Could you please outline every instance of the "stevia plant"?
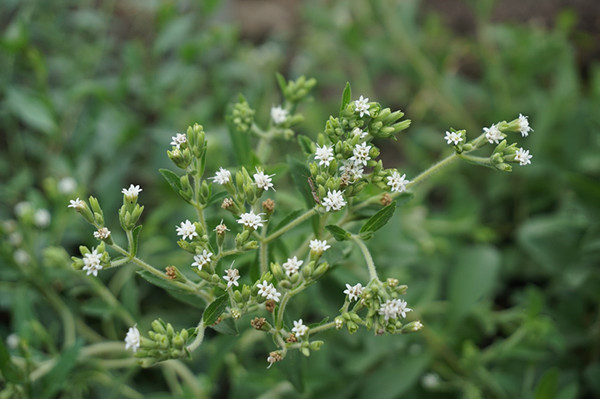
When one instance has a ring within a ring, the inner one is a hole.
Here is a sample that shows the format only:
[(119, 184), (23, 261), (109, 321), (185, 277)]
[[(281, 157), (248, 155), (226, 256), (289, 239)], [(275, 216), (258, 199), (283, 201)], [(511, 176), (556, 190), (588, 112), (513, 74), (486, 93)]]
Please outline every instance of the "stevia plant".
[[(412, 333), (423, 328), (422, 320), (411, 320), (409, 304), (402, 298), (408, 287), (395, 278), (380, 276), (366, 244), (392, 217), (396, 208), (413, 197), (409, 190), (458, 159), (502, 171), (511, 171), (513, 164), (528, 165), (532, 157), (527, 150), (508, 143), (509, 134), (517, 133), (526, 136), (532, 131), (526, 116), (493, 124), (476, 137), (469, 140), (466, 130), (449, 129), (442, 138), (453, 148), (453, 153), (411, 179), (399, 170), (385, 167), (378, 147), (409, 127), (410, 123), (400, 110), (393, 111), (362, 96), (353, 101), (349, 83), (343, 93), (338, 117), (331, 116), (315, 139), (296, 133), (293, 128), (304, 119), (297, 106), (307, 98), (316, 81), (302, 77), (288, 82), (278, 76), (285, 102), (271, 108), (269, 123), (261, 127), (255, 119), (255, 113), (243, 96), (234, 104), (228, 117), (233, 137), (241, 140), (256, 139), (256, 151), (249, 155), (247, 165), (221, 167), (207, 175), (205, 168), (208, 153), (204, 126), (196, 124), (173, 136), (167, 154), (178, 171), (161, 169), (160, 173), (182, 200), (195, 211), (195, 218), (182, 221), (175, 227), (179, 248), (189, 253), (189, 263), (170, 265), (162, 270), (137, 256), (142, 225), (138, 222), (145, 208), (138, 201), (143, 189), (133, 184), (122, 190), (123, 204), (119, 211), (119, 221), (127, 239), (125, 246), (116, 242), (105, 222), (103, 210), (95, 197), (71, 200), (69, 206), (81, 214), (97, 230), (93, 233), (99, 244), (94, 248), (80, 247), (81, 257), (73, 257), (73, 267), (95, 277), (104, 270), (132, 263), (139, 267), (138, 275), (184, 301), (204, 302), (206, 306), (196, 326), (179, 330), (159, 319), (152, 321), (150, 330), (142, 334), (136, 324), (131, 327), (125, 337), (126, 348), (132, 350), (142, 366), (150, 366), (163, 360), (189, 357), (202, 342), (207, 327), (223, 332), (235, 332), (241, 322), (272, 337), (274, 348), (265, 358), (269, 367), (285, 358), (290, 351), (297, 350), (306, 356), (324, 345), (318, 334), (331, 328), (355, 333), (362, 326), (377, 335)], [(305, 315), (288, 313), (289, 303), (340, 263), (340, 258), (328, 254), (337, 246), (347, 255), (347, 247), (356, 246), (368, 271), (369, 281), (349, 281), (340, 296), (340, 312), (314, 324), (307, 324)], [(273, 140), (296, 139), (304, 160), (289, 158), (289, 173), (295, 185), (286, 185), (284, 173), (276, 173), (268, 161)], [(279, 210), (277, 198), (290, 189), (299, 191), (307, 207), (283, 214)], [(212, 225), (206, 219), (207, 212), (219, 215), (220, 223)], [(288, 250), (285, 242), (294, 242), (294, 250)], [(486, 156), (482, 150), (491, 146)]]

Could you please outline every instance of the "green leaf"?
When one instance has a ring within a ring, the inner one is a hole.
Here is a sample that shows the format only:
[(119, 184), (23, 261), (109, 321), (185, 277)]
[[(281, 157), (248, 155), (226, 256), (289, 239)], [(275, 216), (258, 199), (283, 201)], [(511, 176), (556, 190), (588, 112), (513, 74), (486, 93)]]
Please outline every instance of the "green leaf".
[(132, 241), (132, 245), (131, 252), (134, 257), (137, 253), (139, 236), (142, 228), (142, 225), (138, 225), (133, 229), (132, 234), (133, 238)]
[(308, 208), (312, 208), (315, 203), (308, 181), (310, 174), (309, 170), (304, 163), (292, 157), (288, 156), (287, 161), (290, 166), (290, 171), (294, 184), (305, 200)]
[(180, 193), (178, 192), (183, 189), (182, 188), (179, 176), (170, 170), (162, 168), (158, 170), (171, 187), (176, 193)]
[(220, 333), (227, 335), (238, 335), (239, 333), (236, 323), (230, 318), (228, 318), (213, 326), (209, 326), (214, 330)]
[(392, 217), (395, 211), (396, 205), (396, 201), (379, 210), (376, 214), (369, 218), (366, 222), (361, 228), (359, 232), (361, 237), (366, 240), (370, 238), (374, 232), (378, 230), (388, 223)]
[(351, 234), (347, 231), (340, 227), (336, 225), (328, 225), (324, 227), (333, 235), (333, 237), (338, 241), (343, 241), (348, 240), (351, 236)]
[(229, 303), (229, 294), (225, 293), (218, 297), (212, 302), (209, 304), (204, 312), (202, 317), (205, 325), (209, 326), (215, 323), (220, 315), (224, 312), (226, 308)]
[(22, 371), (13, 363), (7, 350), (4, 344), (4, 340), (0, 340), (0, 369), (2, 376), (6, 381), (19, 384), (24, 382), (24, 377)]
[(62, 353), (59, 359), (54, 366), (44, 377), (42, 381), (42, 385), (44, 388), (40, 399), (45, 399), (54, 398), (57, 393), (69, 383), (69, 374), (76, 364), (78, 355), (83, 343), (80, 341)]
[(540, 380), (536, 387), (534, 399), (553, 399), (556, 395), (558, 375), (559, 373), (557, 368), (552, 368), (545, 373)]
[(56, 123), (49, 106), (43, 101), (31, 92), (15, 88), (10, 88), (6, 94), (5, 106), (19, 119), (26, 125), (35, 130), (48, 134), (52, 133), (57, 127)]
[(351, 83), (347, 82), (343, 92), (342, 97), (340, 109), (340, 115), (342, 112), (350, 102), (352, 97), (350, 84)]
[(237, 162), (240, 166), (244, 166), (250, 168), (252, 165), (252, 155), (253, 153), (250, 145), (249, 134), (245, 132), (239, 132), (236, 128), (232, 121), (228, 120), (228, 129), (231, 143), (233, 147), (233, 151), (236, 158)]
[(297, 137), (298, 142), (301, 149), (305, 155), (310, 155), (313, 153), (312, 146), (313, 143), (311, 139), (305, 135), (299, 134)]
[(285, 96), (286, 91), (287, 87), (287, 83), (284, 77), (280, 73), (276, 73), (276, 78), (280, 89), (283, 95)]
[(449, 284), (449, 299), (451, 306), (451, 313), (450, 317), (457, 321), (471, 310), (481, 298), (491, 293), (500, 267), (501, 257), (497, 250), (490, 246), (476, 246), (471, 248), (461, 250), (455, 262), (456, 265), (450, 277)]
[(136, 272), (148, 282), (165, 290), (173, 297), (178, 300), (182, 302), (192, 306), (196, 308), (203, 309), (205, 308), (205, 303), (200, 296), (197, 295), (193, 292), (182, 289), (174, 286), (165, 280), (145, 270), (141, 270)]

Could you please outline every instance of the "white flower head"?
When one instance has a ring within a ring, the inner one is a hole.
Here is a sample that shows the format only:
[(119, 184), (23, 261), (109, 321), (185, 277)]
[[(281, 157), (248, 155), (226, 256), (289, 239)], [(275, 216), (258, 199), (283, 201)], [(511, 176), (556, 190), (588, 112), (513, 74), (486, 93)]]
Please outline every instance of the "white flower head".
[(334, 158), (333, 153), (333, 147), (331, 147), (324, 145), (321, 148), (317, 143), (315, 154), (315, 159), (320, 161), (318, 165), (324, 165), (328, 167), (330, 163)]
[(130, 185), (128, 189), (123, 188), (121, 192), (123, 193), (128, 200), (133, 200), (138, 198), (139, 193), (144, 190), (142, 190), (139, 185), (135, 185), (131, 184)]
[(360, 283), (357, 284), (353, 286), (349, 285), (351, 284), (346, 284), (346, 290), (344, 290), (344, 294), (348, 295), (350, 301), (356, 300), (360, 299), (359, 298), (362, 294), (364, 290), (364, 289)]
[(488, 141), (489, 143), (493, 143), (498, 144), (500, 140), (502, 140), (504, 137), (503, 133), (498, 129), (497, 125), (493, 125), (488, 128), (483, 128), (483, 129), (485, 133), (485, 137)]
[(210, 177), (209, 179), (212, 179), (216, 183), (223, 185), (227, 183), (231, 180), (231, 172), (224, 168), (220, 167), (218, 171), (216, 172), (214, 177)]
[(58, 191), (62, 194), (68, 194), (72, 193), (76, 190), (77, 186), (76, 182), (73, 178), (69, 177), (63, 177), (58, 183)]
[(239, 220), (238, 218), (238, 223), (253, 228), (255, 231), (258, 227), (262, 227), (265, 220), (262, 220), (261, 215), (264, 215), (264, 213), (254, 214), (253, 210), (249, 211), (251, 212), (241, 214)]
[(406, 318), (406, 313), (407, 313), (413, 310), (412, 309), (407, 307), (407, 302), (401, 299), (397, 299), (393, 300), (399, 315), (402, 315), (403, 318)]
[(287, 120), (288, 116), (288, 111), (283, 108), (280, 106), (275, 106), (277, 107), (272, 107), (270, 113), (271, 113), (271, 117), (274, 123), (277, 125), (284, 123)]
[(49, 211), (45, 209), (39, 209), (34, 213), (33, 220), (35, 225), (40, 228), (44, 228), (48, 226), (50, 224), (51, 216)]
[(360, 117), (362, 118), (364, 114), (370, 116), (369, 105), (368, 106), (369, 99), (367, 98), (363, 98), (362, 94), (359, 99), (354, 102), (354, 106), (356, 114), (357, 113), (359, 113)]
[(111, 233), (109, 229), (105, 227), (103, 227), (94, 232), (93, 234), (96, 239), (102, 240), (107, 239), (110, 235)]
[(258, 283), (257, 286), (259, 289), (258, 293), (263, 297), (274, 300), (275, 302), (279, 302), (279, 298), (281, 295), (270, 282), (269, 284), (264, 279), (262, 283)]
[(271, 181), (272, 176), (275, 174), (271, 175), (266, 175), (263, 170), (257, 167), (256, 168), (256, 172), (253, 176), (256, 186), (265, 190), (267, 192), (269, 188), (273, 188), (274, 192), (273, 184)]
[(326, 211), (329, 212), (330, 210), (337, 211), (343, 208), (347, 204), (343, 196), (342, 191), (338, 190), (333, 190), (335, 191), (328, 190), (327, 196), (323, 199), (322, 204), (326, 207)]
[(288, 258), (286, 262), (282, 265), (287, 275), (290, 276), (293, 274), (297, 273), (300, 267), (303, 263), (303, 261), (302, 260), (298, 260), (296, 256), (292, 257), (294, 258)]
[(371, 159), (369, 152), (372, 146), (367, 146), (365, 141), (360, 144), (356, 144), (353, 150), (353, 156), (349, 159), (353, 161), (354, 163), (361, 164), (365, 166), (367, 165), (367, 161)]
[(529, 125), (528, 116), (525, 116), (521, 114), (519, 114), (518, 122), (519, 126), (519, 129), (522, 135), (522, 137), (527, 137), (530, 131), (534, 131)]
[(367, 131), (363, 131), (361, 128), (357, 127), (356, 127), (351, 132), (354, 137), (359, 136), (359, 137), (361, 140), (365, 138), (368, 134), (368, 132)]
[(214, 230), (217, 234), (218, 235), (222, 236), (226, 231), (230, 231), (224, 223), (222, 218), (220, 224), (216, 226)]
[(100, 263), (102, 255), (97, 252), (97, 249), (95, 249), (90, 253), (85, 254), (83, 259), (84, 265), (82, 269), (86, 271), (86, 275), (92, 274), (96, 277), (99, 271), (103, 269), (103, 267)]
[(301, 337), (307, 334), (309, 327), (303, 324), (302, 318), (297, 321), (293, 321), (294, 326), (291, 331), (296, 335), (296, 336)]
[(399, 299), (391, 299), (393, 300), (388, 300), (384, 303), (383, 303), (378, 311), (380, 315), (383, 315), (386, 322), (390, 319), (396, 319), (400, 314), (404, 318), (406, 317), (406, 313), (412, 311), (412, 309), (406, 307), (407, 305), (406, 301)]
[(16, 263), (21, 265), (25, 265), (30, 262), (30, 257), (28, 253), (25, 250), (21, 249), (17, 249), (14, 253), (13, 257)]
[(20, 201), (22, 202), (17, 203), (14, 208), (15, 214), (20, 217), (33, 211), (33, 207), (30, 202), (24, 201)]
[(192, 263), (192, 267), (196, 267), (200, 270), (202, 270), (202, 267), (210, 263), (213, 253), (204, 249), (202, 253), (203, 254), (198, 254), (194, 256), (194, 262)]
[(447, 143), (448, 144), (454, 143), (454, 145), (458, 145), (459, 143), (463, 141), (463, 138), (459, 133), (446, 131), (445, 141), (446, 139)]
[(347, 174), (350, 179), (350, 183), (354, 183), (359, 180), (363, 177), (364, 169), (361, 163), (356, 163), (351, 160), (346, 160), (340, 168), (343, 174)]
[(391, 192), (402, 192), (406, 191), (406, 185), (411, 182), (406, 178), (406, 174), (400, 175), (395, 169), (391, 175), (387, 177), (387, 185), (391, 187)]
[(77, 210), (81, 210), (85, 208), (85, 203), (81, 200), (78, 198), (74, 199), (76, 200), (70, 200), (70, 204), (67, 206)]
[(516, 151), (514, 160), (521, 162), (520, 163), (521, 166), (527, 165), (532, 163), (531, 162), (532, 155), (529, 154), (529, 150), (525, 150), (522, 148), (520, 148)]
[(134, 353), (136, 353), (141, 344), (141, 340), (140, 333), (136, 326), (134, 325), (133, 327), (129, 328), (124, 341), (125, 341), (125, 350), (131, 349)]
[(178, 149), (181, 147), (179, 146), (187, 142), (187, 138), (185, 134), (177, 133), (176, 135), (172, 137), (172, 141), (171, 141), (170, 145), (174, 146)]
[(316, 239), (310, 241), (309, 246), (312, 252), (322, 253), (326, 250), (332, 246), (328, 245), (326, 240), (321, 240), (323, 241)]
[(230, 268), (225, 271), (226, 273), (223, 277), (227, 282), (227, 286), (229, 289), (232, 285), (239, 286), (239, 284), (237, 281), (240, 277), (239, 270), (234, 268)]
[(178, 235), (182, 236), (183, 241), (184, 240), (188, 238), (193, 240), (193, 237), (198, 236), (195, 225), (193, 223), (186, 219), (186, 221), (180, 223), (180, 226), (176, 226), (176, 230), (177, 234)]

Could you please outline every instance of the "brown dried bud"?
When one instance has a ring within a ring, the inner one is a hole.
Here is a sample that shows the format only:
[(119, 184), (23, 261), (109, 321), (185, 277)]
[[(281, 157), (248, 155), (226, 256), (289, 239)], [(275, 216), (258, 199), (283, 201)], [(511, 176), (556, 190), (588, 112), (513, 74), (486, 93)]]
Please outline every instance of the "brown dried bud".
[(286, 342), (290, 343), (294, 343), (297, 342), (297, 338), (294, 333), (290, 333), (289, 337), (286, 340)]
[(255, 317), (250, 323), (252, 327), (256, 329), (257, 330), (261, 330), (266, 321), (267, 320), (263, 317)]
[(262, 204), (263, 210), (269, 215), (273, 213), (275, 206), (275, 202), (271, 199), (266, 199)]
[(340, 188), (344, 188), (348, 186), (350, 182), (350, 178), (348, 174), (344, 172), (340, 178)]
[(225, 198), (222, 203), (221, 206), (222, 209), (228, 209), (234, 205), (234, 201), (230, 198)]
[(166, 266), (165, 272), (166, 276), (171, 280), (175, 280), (177, 277), (176, 270), (174, 266), (168, 266), (167, 268)]
[(274, 311), (275, 305), (275, 301), (271, 299), (265, 302), (265, 307), (267, 311), (271, 313)]
[(269, 356), (266, 360), (270, 363), (269, 367), (274, 363), (282, 360), (282, 358), (281, 354), (277, 351), (272, 351), (274, 352), (270, 352)]
[(387, 205), (391, 204), (392, 200), (391, 196), (387, 193), (384, 193), (381, 198), (380, 201), (380, 202), (383, 206), (387, 206)]

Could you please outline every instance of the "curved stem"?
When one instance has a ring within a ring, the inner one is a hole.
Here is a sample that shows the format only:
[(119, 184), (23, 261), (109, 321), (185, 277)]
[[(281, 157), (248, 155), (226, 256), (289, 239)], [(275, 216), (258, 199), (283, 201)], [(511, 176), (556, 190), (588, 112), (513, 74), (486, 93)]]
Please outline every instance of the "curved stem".
[(193, 352), (202, 342), (204, 337), (205, 327), (203, 320), (200, 320), (197, 327), (196, 328), (196, 336), (194, 340), (191, 344), (187, 346), (187, 350), (191, 352)]
[(368, 268), (370, 279), (379, 281), (374, 263), (370, 253), (368, 249), (364, 243), (359, 236), (353, 235), (352, 234), (351, 238), (358, 246), (363, 254)]

